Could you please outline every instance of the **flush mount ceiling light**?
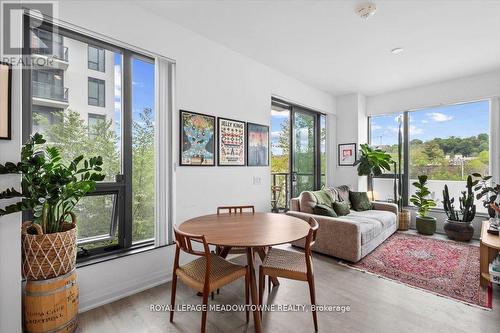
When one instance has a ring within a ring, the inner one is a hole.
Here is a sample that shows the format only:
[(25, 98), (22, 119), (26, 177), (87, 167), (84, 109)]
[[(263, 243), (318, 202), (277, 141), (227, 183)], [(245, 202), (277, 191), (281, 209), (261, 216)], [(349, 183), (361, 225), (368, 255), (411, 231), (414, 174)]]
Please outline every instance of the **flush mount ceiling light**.
[(404, 50), (403, 48), (399, 47), (393, 49), (392, 48), (391, 53), (397, 55), (403, 52)]
[(366, 3), (362, 3), (356, 6), (355, 11), (355, 13), (363, 19), (366, 20), (375, 14), (377, 9), (375, 3), (367, 2)]

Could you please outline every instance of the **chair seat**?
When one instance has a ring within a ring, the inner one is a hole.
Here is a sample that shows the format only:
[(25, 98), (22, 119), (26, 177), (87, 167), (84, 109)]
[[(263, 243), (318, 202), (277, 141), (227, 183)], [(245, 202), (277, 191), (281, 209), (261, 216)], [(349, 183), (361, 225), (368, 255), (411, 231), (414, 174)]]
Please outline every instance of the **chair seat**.
[(299, 280), (307, 280), (307, 267), (304, 253), (289, 251), (275, 248), (271, 248), (267, 254), (261, 266), (265, 275), (277, 276)]
[[(215, 254), (211, 254), (211, 267), (209, 279), (209, 292), (213, 291), (246, 275), (246, 266), (243, 266), (232, 263), (222, 258)], [(203, 292), (206, 266), (206, 257), (201, 257), (177, 268), (176, 273), (179, 278), (188, 286), (198, 291)]]

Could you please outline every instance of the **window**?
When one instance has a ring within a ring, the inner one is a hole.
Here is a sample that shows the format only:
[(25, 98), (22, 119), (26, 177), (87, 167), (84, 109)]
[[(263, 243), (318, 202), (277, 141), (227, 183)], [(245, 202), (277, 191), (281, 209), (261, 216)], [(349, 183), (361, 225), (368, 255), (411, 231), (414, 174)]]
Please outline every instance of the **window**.
[(98, 137), (100, 132), (102, 128), (106, 126), (106, 116), (104, 115), (88, 113), (88, 130), (89, 138), (94, 139)]
[(327, 132), (326, 125), (326, 115), (321, 114), (320, 117), (320, 153), (321, 175), (321, 188), (325, 187), (327, 185), (326, 182), (327, 163), (326, 144), (326, 136)]
[(105, 107), (105, 81), (103, 80), (98, 79), (89, 77), (88, 80), (88, 105), (103, 107)]
[[(406, 112), (402, 114), (395, 114), (370, 117), (369, 126), (370, 144), (389, 152), (396, 161), (398, 154), (398, 119), (403, 119), (401, 148), (402, 162), (402, 173), (405, 183), (409, 190), (403, 193), (405, 203), (416, 190), (411, 184), (417, 180), (418, 175), (424, 174), (428, 176), (428, 186), (432, 197), (436, 202), (438, 208), (442, 208), (442, 192), (445, 184), (449, 186), (450, 193), (457, 201), (461, 191), (465, 191), (465, 182), (468, 175), (476, 172), (485, 175), (490, 174), (489, 165), (489, 100), (449, 105)], [(393, 199), (393, 173), (374, 179), (374, 191), (377, 199)], [(486, 212), (480, 203), (477, 207), (478, 212)], [(409, 176), (405, 177), (405, 169)], [(405, 158), (404, 151), (408, 152)]]
[[(103, 157), (104, 181), (98, 183), (95, 191), (80, 201), (76, 208), (78, 219), (78, 258), (81, 260), (139, 246), (156, 244), (163, 245), (167, 240), (156, 241), (156, 189), (157, 177), (156, 170), (157, 150), (155, 146), (156, 129), (155, 96), (156, 84), (155, 77), (157, 63), (154, 59), (131, 50), (58, 27), (57, 31), (58, 37), (49, 37), (63, 42), (73, 55), (69, 67), (64, 67), (55, 75), (50, 68), (34, 68), (23, 72), (23, 123), (23, 140), (27, 140), (32, 133), (40, 131), (50, 134), (49, 145), (56, 145), (61, 151), (63, 162), (67, 162), (80, 155), (90, 157), (98, 155)], [(44, 86), (56, 85), (56, 75), (60, 75), (72, 93), (65, 103), (44, 100), (42, 104), (35, 95), (34, 82)], [(98, 79), (82, 75), (90, 65), (85, 58), (86, 52), (92, 53), (91, 48), (99, 49), (97, 59), (100, 67), (102, 58), (99, 54), (106, 54), (112, 71), (107, 71)], [(161, 59), (163, 75), (170, 77), (172, 64)], [(45, 31), (44, 35), (54, 35), (51, 24), (45, 23), (35, 29)], [(111, 92), (114, 103), (105, 103), (105, 84), (113, 88)], [(25, 29), (32, 31), (29, 18), (25, 16)], [(166, 95), (171, 94), (170, 86), (160, 81), (164, 86)], [(25, 54), (31, 42), (28, 38), (25, 42)], [(88, 97), (81, 88), (88, 84)], [(165, 207), (158, 207), (159, 212), (167, 211), (169, 207)], [(102, 107), (97, 112), (92, 106)]]
[(105, 72), (105, 50), (101, 48), (94, 46), (89, 45), (88, 48), (88, 69), (94, 70), (102, 72)]

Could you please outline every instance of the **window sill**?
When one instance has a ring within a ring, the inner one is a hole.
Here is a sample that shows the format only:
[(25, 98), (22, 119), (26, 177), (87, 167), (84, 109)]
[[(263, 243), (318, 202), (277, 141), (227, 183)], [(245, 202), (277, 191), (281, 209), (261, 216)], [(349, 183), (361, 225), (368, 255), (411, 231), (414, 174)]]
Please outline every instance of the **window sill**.
[(92, 257), (77, 260), (76, 268), (80, 268), (90, 266), (101, 263), (137, 254), (147, 252), (166, 247), (175, 245), (173, 244), (160, 246), (156, 246), (152, 244), (145, 245), (141, 245), (128, 249), (121, 249), (110, 252), (92, 256)]
[[(429, 212), (441, 213), (445, 214), (445, 210), (442, 208), (433, 208), (429, 210), (431, 211)], [(476, 213), (475, 217), (480, 217), (484, 218), (489, 219), (489, 215), (486, 213)], [(405, 209), (415, 211), (417, 210), (417, 208), (413, 206), (407, 206), (403, 208)]]

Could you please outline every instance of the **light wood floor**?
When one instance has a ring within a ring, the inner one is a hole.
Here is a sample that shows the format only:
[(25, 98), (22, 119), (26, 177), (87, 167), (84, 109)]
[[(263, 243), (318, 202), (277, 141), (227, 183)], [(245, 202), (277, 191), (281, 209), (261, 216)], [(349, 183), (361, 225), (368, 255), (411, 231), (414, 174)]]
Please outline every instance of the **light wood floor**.
[[(395, 332), (399, 333), (420, 332), (500, 332), (500, 288), (496, 287), (494, 291), (493, 311), (489, 311), (473, 307), (381, 278), (339, 265), (335, 259), (315, 254), (314, 259), (317, 299), (318, 304), (329, 304), (350, 305), (351, 311), (347, 313), (322, 312), (318, 314), (319, 332)], [(200, 327), (201, 314), (196, 312), (175, 313), (174, 324), (169, 323), (168, 312), (153, 312), (149, 310), (151, 304), (169, 304), (171, 284), (167, 283), (90, 311), (81, 314), (79, 332), (99, 333), (130, 332), (198, 332)], [(302, 312), (273, 312), (264, 314), (263, 327), (265, 332), (314, 332), (311, 313)], [(280, 279), (281, 285), (268, 296), (266, 289), (264, 301), (276, 304), (310, 304), (307, 283)], [(253, 332), (253, 319), (246, 325), (244, 313), (223, 313), (209, 312), (208, 317), (207, 332)], [(244, 304), (242, 279), (223, 288), (213, 302), (221, 304)], [(199, 304), (202, 300), (180, 282), (177, 291), (177, 304)]]

